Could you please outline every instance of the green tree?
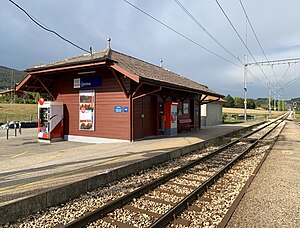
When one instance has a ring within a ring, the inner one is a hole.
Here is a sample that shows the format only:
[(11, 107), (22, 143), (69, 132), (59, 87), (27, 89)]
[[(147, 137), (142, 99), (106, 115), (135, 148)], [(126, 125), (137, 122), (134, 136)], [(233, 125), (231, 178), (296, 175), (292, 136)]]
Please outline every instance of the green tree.
[(247, 99), (247, 108), (251, 109), (255, 109), (256, 107), (256, 103), (255, 105), (254, 99)]
[(227, 95), (225, 99), (226, 100), (226, 104), (224, 104), (224, 107), (233, 108), (234, 106), (234, 100), (232, 96), (228, 95)]
[(234, 107), (237, 108), (243, 108), (244, 106), (244, 100), (242, 98), (236, 97), (234, 99)]

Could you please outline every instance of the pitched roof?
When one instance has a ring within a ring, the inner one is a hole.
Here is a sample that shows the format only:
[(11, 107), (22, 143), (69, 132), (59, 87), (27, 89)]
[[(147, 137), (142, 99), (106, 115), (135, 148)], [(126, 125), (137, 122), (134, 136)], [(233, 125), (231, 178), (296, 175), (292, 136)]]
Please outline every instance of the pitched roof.
[(87, 54), (81, 56), (75, 57), (52, 63), (43, 65), (35, 66), (26, 70), (27, 72), (31, 72), (56, 68), (61, 67), (77, 65), (89, 63), (102, 62), (111, 62), (117, 65), (121, 68), (130, 73), (140, 77), (141, 81), (145, 80), (158, 82), (170, 84), (174, 86), (184, 87), (185, 88), (195, 90), (213, 95), (220, 97), (224, 97), (223, 96), (211, 90), (206, 86), (191, 80), (187, 78), (163, 68), (144, 61), (122, 53), (110, 49), (106, 49), (98, 52), (91, 53), (93, 55)]

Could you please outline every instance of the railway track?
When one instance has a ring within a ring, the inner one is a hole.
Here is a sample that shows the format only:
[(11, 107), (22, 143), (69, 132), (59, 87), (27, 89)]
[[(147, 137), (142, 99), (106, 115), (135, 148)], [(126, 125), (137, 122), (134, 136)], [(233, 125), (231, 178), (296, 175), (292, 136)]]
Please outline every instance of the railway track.
[(208, 191), (217, 192), (221, 190), (213, 185), (238, 162), (247, 154), (256, 147), (261, 140), (266, 138), (282, 121), (286, 119), (287, 115), (285, 115), (245, 135), (198, 159), (194, 160), (183, 166), (141, 187), (117, 199), (112, 201), (93, 211), (63, 226), (64, 227), (83, 227), (87, 226), (96, 227), (158, 227), (171, 226), (184, 227), (190, 224), (189, 220), (179, 215), (188, 208), (189, 211), (194, 210), (202, 210), (196, 206), (190, 206), (196, 200), (208, 202), (211, 200), (203, 195)]

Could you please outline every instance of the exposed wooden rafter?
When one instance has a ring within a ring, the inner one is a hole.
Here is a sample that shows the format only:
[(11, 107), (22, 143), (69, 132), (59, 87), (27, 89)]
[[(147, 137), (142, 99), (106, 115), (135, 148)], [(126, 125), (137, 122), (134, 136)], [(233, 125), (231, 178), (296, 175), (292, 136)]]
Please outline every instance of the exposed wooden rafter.
[(41, 84), (44, 88), (50, 95), (53, 99), (55, 99), (54, 95), (52, 93), (42, 81), (37, 77), (35, 77)]
[(123, 83), (117, 75), (116, 76), (115, 70), (109, 67), (109, 68), (113, 74), (116, 80), (123, 91), (127, 99), (129, 96), (129, 95)]
[(135, 95), (143, 85), (143, 83), (140, 83), (137, 87), (132, 94), (132, 97), (136, 96)]
[(141, 98), (152, 94), (162, 90), (162, 86), (159, 87), (159, 88), (153, 91), (146, 93), (143, 94), (136, 97), (133, 97), (133, 100)]
[(207, 104), (221, 100), (220, 99), (220, 97), (215, 100), (210, 100), (202, 102), (202, 104)]

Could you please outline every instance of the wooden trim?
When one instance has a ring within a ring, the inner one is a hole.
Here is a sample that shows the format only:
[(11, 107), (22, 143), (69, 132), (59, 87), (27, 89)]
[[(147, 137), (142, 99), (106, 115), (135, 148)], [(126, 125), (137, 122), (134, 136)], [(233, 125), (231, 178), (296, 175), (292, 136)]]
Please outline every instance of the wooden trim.
[(213, 102), (218, 101), (220, 100), (220, 96), (218, 99), (214, 100), (210, 100), (206, 102), (202, 102), (202, 104), (208, 104)]
[(140, 77), (125, 70), (117, 65), (113, 64), (114, 65), (109, 66), (119, 72), (128, 77), (134, 81), (138, 83), (140, 82)]
[(137, 99), (150, 95), (154, 93), (162, 90), (162, 86), (160, 86), (160, 88), (150, 92), (146, 93), (143, 94), (136, 97), (133, 97), (133, 100)]
[(53, 68), (52, 69), (40, 70), (30, 72), (31, 75), (36, 74), (44, 73), (48, 73), (58, 71), (70, 70), (74, 69), (78, 69), (82, 68), (95, 66), (104, 65), (107, 63), (105, 62), (96, 62), (98, 63), (80, 64), (82, 65), (69, 66)]
[(45, 89), (51, 96), (54, 100), (55, 99), (54, 95), (52, 93), (41, 80), (37, 77), (35, 77), (41, 84)]
[(140, 83), (133, 93), (132, 96), (133, 98), (135, 95), (141, 87), (142, 85), (143, 87), (143, 83)]
[(33, 75), (29, 74), (16, 86), (16, 90), (17, 92), (20, 88), (21, 90), (21, 88), (32, 76)]
[(209, 95), (205, 95), (201, 100), (200, 98), (200, 104), (203, 103), (204, 99)]
[(134, 121), (133, 123), (134, 117), (134, 107), (133, 103), (134, 104), (133, 102), (132, 95), (129, 95), (130, 105), (130, 141), (133, 142), (134, 138), (134, 130), (133, 132), (134, 126)]
[(123, 83), (120, 79), (116, 74), (114, 70), (115, 69), (113, 69), (109, 67), (109, 68), (112, 72), (116, 80), (123, 91), (127, 99), (129, 96), (125, 87)]

